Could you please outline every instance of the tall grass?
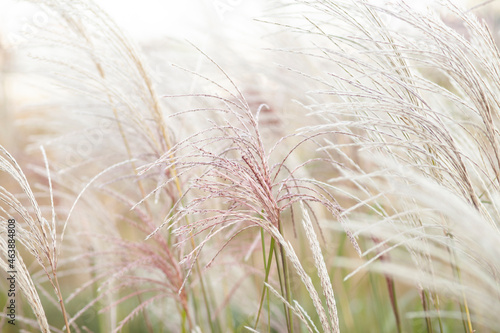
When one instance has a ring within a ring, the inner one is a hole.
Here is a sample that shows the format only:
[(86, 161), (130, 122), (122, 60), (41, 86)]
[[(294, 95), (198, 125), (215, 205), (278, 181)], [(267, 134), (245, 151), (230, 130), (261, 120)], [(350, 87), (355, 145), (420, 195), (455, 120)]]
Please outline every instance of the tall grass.
[[(51, 85), (43, 95), (47, 102), (17, 110), (15, 103), (3, 103), (2, 114), (16, 125), (8, 136), (25, 134), (29, 144), (19, 150), (7, 138), (0, 149), (2, 269), (7, 271), (6, 219), (14, 217), (18, 222), (18, 284), (23, 295), (16, 328), (0, 320), (1, 331), (132, 332), (367, 332), (451, 332), (498, 331), (497, 318), (500, 309), (499, 264), (499, 233), (500, 153), (497, 130), (500, 92), (500, 55), (490, 28), (479, 16), (491, 3), (464, 8), (452, 2), (435, 3), (424, 12), (401, 2), (378, 7), (369, 1), (292, 1), (279, 3), (256, 22), (270, 31), (264, 38), (271, 47), (247, 57), (228, 47), (218, 53), (187, 43), (172, 43), (165, 54), (179, 55), (174, 66), (168, 67), (139, 50), (98, 6), (91, 2), (33, 1), (51, 20), (35, 39), (8, 55), (21, 65), (34, 66)], [(149, 68), (148, 62), (168, 74), (161, 78)], [(37, 50), (36, 55), (26, 59), (24, 51)]]

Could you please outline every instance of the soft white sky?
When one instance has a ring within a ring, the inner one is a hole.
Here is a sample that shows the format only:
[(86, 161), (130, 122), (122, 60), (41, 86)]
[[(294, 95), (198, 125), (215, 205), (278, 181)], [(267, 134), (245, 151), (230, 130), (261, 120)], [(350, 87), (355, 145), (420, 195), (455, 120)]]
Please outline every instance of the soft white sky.
[[(95, 2), (99, 5), (131, 36), (135, 39), (146, 40), (166, 36), (191, 39), (198, 34), (211, 30), (215, 31), (220, 30), (229, 31), (243, 29), (248, 26), (248, 22), (254, 17), (259, 16), (262, 11), (264, 0), (189, 0), (179, 1), (157, 0), (125, 1), (115, 0), (96, 0)], [(18, 31), (27, 30), (41, 22), (45, 19), (34, 6), (19, 1), (9, 0), (0, 0), (0, 32), (7, 34)]]
[(195, 0), (173, 1), (149, 0), (133, 1), (99, 0), (98, 3), (117, 21), (120, 26), (125, 27), (132, 36), (144, 38), (166, 35), (173, 35), (177, 37), (188, 37), (194, 32), (206, 29), (233, 29), (249, 20), (254, 16), (258, 16), (261, 11), (263, 0), (225, 0), (221, 1), (207, 0)]
[[(221, 32), (244, 36), (245, 30), (256, 26), (248, 24), (252, 18), (260, 16), (263, 12), (264, 5), (269, 5), (273, 0), (142, 0), (138, 1), (110, 0), (95, 0), (133, 39), (144, 41), (155, 39), (165, 36), (170, 36), (199, 42), (207, 32), (216, 33)], [(7, 40), (7, 46), (13, 34), (20, 31), (32, 29), (37, 24), (36, 20), (43, 22), (43, 17), (39, 15), (40, 11), (22, 1), (10, 0), (0, 0), (0, 37)], [(424, 8), (426, 4), (437, 0), (405, 0), (416, 9)], [(401, 0), (369, 0), (379, 5)], [(466, 2), (472, 5), (484, 2), (480, 0)], [(457, 0), (462, 2), (467, 0)]]

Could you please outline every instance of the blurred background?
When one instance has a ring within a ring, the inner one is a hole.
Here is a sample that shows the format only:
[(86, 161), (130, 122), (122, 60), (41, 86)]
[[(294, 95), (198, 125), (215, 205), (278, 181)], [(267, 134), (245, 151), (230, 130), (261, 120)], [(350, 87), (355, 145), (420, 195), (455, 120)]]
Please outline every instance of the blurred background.
[[(225, 79), (201, 51), (225, 69), (244, 94), (254, 111), (264, 102), (270, 107), (262, 116), (271, 136), (279, 137), (308, 123), (296, 101), (308, 100), (299, 80), (284, 78), (285, 65), (315, 74), (321, 71), (320, 61), (314, 62), (308, 57), (272, 52), (268, 49), (290, 46), (310, 47), (313, 43), (308, 36), (302, 38), (283, 34), (284, 27), (266, 22), (274, 22), (276, 15), (287, 18), (287, 1), (244, 0), (132, 1), (97, 0), (97, 3), (138, 47), (144, 57), (159, 97), (195, 93), (212, 93), (215, 89), (203, 79), (189, 72), (201, 73), (217, 82)], [(105, 95), (85, 70), (94, 64), (78, 55), (87, 51), (86, 45), (72, 45), (72, 35), (66, 35), (63, 22), (58, 21), (36, 2), (0, 0), (0, 144), (13, 154), (41, 195), (40, 202), (49, 213), (49, 198), (43, 194), (47, 186), (39, 145), (45, 145), (51, 166), (66, 182), (68, 193), (79, 193), (83, 184), (108, 165), (98, 163), (100, 155), (112, 155), (121, 139), (115, 132), (112, 136), (96, 116), (110, 113)], [(393, 331), (395, 326), (389, 302), (385, 295), (385, 280), (381, 275), (367, 274), (349, 280), (337, 294), (339, 302), (348, 309), (342, 316), (344, 330), (357, 327), (359, 332), (366, 332), (373, 323), (377, 324), (376, 332)], [(109, 82), (119, 83), (125, 96), (134, 89), (122, 64), (115, 57), (113, 46), (103, 38), (102, 45), (94, 45), (95, 56), (110, 67)], [(463, 1), (462, 5), (475, 11), (488, 23), (497, 42), (500, 38), (500, 1)], [(404, 285), (398, 285), (400, 308), (413, 309), (419, 304), (417, 291)], [(171, 100), (160, 99), (169, 112), (204, 106), (203, 101), (177, 101), (173, 108)], [(332, 253), (348, 256), (353, 252), (344, 236), (335, 234)], [(88, 280), (88, 276), (80, 275), (81, 280), (68, 278), (64, 283), (66, 295)], [(68, 305), (70, 313), (77, 313), (94, 295), (85, 295)], [(95, 311), (80, 318), (78, 323), (87, 325), (97, 332), (100, 324), (92, 324), (95, 317), (102, 316)], [(414, 11), (423, 11), (436, 1), (407, 1)], [(109, 201), (86, 202), (82, 209), (99, 205), (103, 212), (109, 210)], [(176, 127), (180, 136), (191, 131), (199, 124), (193, 122)], [(457, 30), (465, 31), (454, 17), (442, 16), (443, 21)], [(0, 184), (7, 188), (16, 188), (8, 177), (0, 173)], [(89, 36), (106, 33), (106, 27), (89, 28)], [(349, 269), (343, 268), (333, 278), (339, 285)], [(132, 302), (114, 316), (122, 317), (137, 304)], [(143, 327), (135, 322), (123, 332), (140, 332)], [(332, 175), (324, 170), (315, 170), (315, 177), (327, 179)], [(47, 307), (47, 314), (59, 317), (59, 308)], [(132, 239), (137, 238), (130, 229), (124, 228), (121, 232)], [(391, 6), (391, 1), (371, 0), (375, 4)], [(59, 206), (65, 199), (68, 207), (74, 198), (61, 196)], [(246, 322), (243, 313), (233, 315), (241, 323)], [(75, 214), (75, 220), (85, 223), (85, 218)], [(145, 104), (142, 100), (132, 101), (130, 105)], [(368, 326), (356, 322), (365, 318)], [(420, 322), (415, 324), (415, 332), (420, 330)], [(55, 323), (62, 327), (61, 319), (55, 319)], [(5, 299), (3, 292), (0, 296), (0, 305)], [(39, 268), (37, 277), (44, 277)], [(457, 327), (452, 320), (448, 327)], [(308, 89), (317, 88), (312, 82)], [(124, 216), (128, 211), (121, 206)], [(103, 215), (102, 220), (113, 217)], [(27, 264), (37, 267), (34, 261)], [(292, 14), (298, 14), (295, 6)], [(304, 157), (311, 153), (305, 150)], [(26, 313), (30, 309), (24, 304)]]

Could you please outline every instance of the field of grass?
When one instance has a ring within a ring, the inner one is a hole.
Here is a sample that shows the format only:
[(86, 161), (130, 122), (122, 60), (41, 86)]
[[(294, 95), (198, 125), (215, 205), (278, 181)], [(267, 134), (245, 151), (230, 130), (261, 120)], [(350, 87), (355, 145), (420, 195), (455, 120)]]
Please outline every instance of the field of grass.
[[(497, 47), (496, 2), (431, 1), (425, 6), (413, 6), (404, 1), (322, 0), (268, 1), (265, 11), (243, 30), (205, 31), (204, 43), (170, 38), (144, 41), (131, 39), (94, 1), (27, 0), (30, 14), (21, 29), (0, 31), (0, 316), (0, 332), (399, 332), (500, 332), (500, 53)], [(212, 16), (229, 15), (242, 1), (213, 1)]]

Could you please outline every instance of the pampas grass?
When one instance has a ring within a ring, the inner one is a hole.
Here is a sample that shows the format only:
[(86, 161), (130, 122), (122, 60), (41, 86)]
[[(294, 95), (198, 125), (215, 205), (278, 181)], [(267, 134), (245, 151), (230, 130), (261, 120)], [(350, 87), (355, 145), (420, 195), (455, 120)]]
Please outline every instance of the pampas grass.
[[(23, 295), (18, 314), (19, 327), (25, 331), (108, 332), (357, 332), (376, 331), (413, 332), (498, 331), (497, 315), (500, 310), (499, 265), (499, 225), (500, 155), (498, 138), (499, 54), (493, 34), (480, 15), (490, 4), (473, 4), (467, 9), (452, 1), (436, 2), (419, 11), (403, 1), (381, 6), (369, 1), (291, 1), (276, 3), (255, 24), (266, 30), (265, 49), (254, 48), (252, 55), (240, 53), (228, 37), (223, 51), (184, 42), (170, 43), (164, 59), (134, 45), (110, 17), (92, 2), (32, 1), (51, 21), (31, 42), (9, 53), (10, 58), (34, 67), (48, 83), (43, 92), (49, 102), (27, 110), (1, 110), (30, 141), (24, 149), (0, 147), (1, 248), (6, 249), (6, 220), (14, 216), (18, 222), (18, 285)], [(18, 331), (3, 321), (2, 331)], [(1, 268), (8, 271), (4, 249)], [(23, 52), (38, 49), (30, 59)], [(162, 78), (149, 68), (161, 68)]]

